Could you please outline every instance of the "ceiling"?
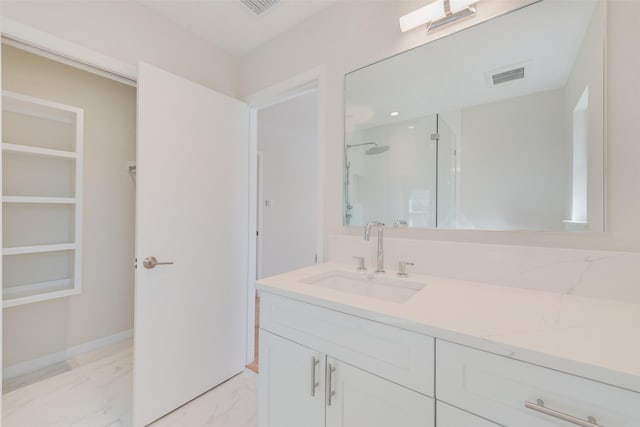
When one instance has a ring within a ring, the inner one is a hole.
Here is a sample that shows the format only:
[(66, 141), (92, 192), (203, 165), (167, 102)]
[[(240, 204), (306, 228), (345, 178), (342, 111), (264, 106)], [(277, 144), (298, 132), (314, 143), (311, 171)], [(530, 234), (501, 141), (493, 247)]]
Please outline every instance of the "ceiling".
[(275, 5), (260, 15), (256, 14), (238, 0), (204, 0), (200, 1), (184, 0), (137, 0), (148, 8), (166, 17), (177, 24), (234, 55), (239, 56), (246, 54), (264, 43), (298, 24), (336, 2), (338, 0), (281, 0)]

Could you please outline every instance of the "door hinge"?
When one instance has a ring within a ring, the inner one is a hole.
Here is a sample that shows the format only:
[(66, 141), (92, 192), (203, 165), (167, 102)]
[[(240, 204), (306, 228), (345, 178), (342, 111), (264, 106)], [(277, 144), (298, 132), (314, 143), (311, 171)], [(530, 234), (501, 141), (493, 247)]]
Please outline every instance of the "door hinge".
[(137, 269), (137, 256), (134, 260), (134, 269)]
[(317, 265), (318, 262), (318, 257), (317, 253), (315, 254), (314, 255), (314, 260)]
[(433, 133), (432, 135), (431, 133), (431, 137), (430, 135), (432, 141), (435, 140), (439, 140), (440, 138), (440, 137), (439, 133)]

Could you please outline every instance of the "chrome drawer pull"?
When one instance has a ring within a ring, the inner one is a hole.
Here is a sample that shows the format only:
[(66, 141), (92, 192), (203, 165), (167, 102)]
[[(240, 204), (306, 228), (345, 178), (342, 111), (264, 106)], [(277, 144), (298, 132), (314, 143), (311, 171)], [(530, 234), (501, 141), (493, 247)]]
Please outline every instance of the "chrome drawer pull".
[(597, 424), (596, 419), (592, 416), (590, 416), (585, 420), (554, 410), (544, 406), (544, 401), (541, 399), (537, 399), (537, 403), (533, 403), (525, 400), (525, 407), (532, 410), (569, 422), (583, 427), (604, 427), (599, 424)]
[(332, 404), (332, 397), (336, 394), (333, 390), (333, 374), (336, 370), (336, 369), (332, 364), (328, 364), (327, 373), (327, 406), (331, 406)]
[(312, 376), (311, 387), (311, 396), (314, 397), (316, 388), (320, 385), (320, 383), (316, 381), (316, 367), (319, 363), (319, 359), (318, 359), (314, 356), (312, 356), (311, 363)]

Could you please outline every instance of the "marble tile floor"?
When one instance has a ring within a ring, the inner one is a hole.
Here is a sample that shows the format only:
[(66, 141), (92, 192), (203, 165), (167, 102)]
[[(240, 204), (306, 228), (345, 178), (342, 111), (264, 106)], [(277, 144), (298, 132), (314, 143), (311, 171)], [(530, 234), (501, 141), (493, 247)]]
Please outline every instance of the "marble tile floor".
[(71, 364), (67, 361), (63, 361), (35, 371), (13, 378), (3, 380), (2, 393), (5, 394), (26, 386), (58, 375), (71, 370), (72, 368)]
[[(7, 427), (131, 427), (132, 369), (132, 346), (130, 342), (92, 355), (65, 372), (18, 388), (3, 395), (3, 405), (2, 426)], [(257, 376), (254, 372), (247, 370), (152, 424), (151, 427), (257, 427)]]
[(90, 352), (78, 355), (74, 357), (24, 375), (9, 379), (3, 380), (3, 384), (2, 393), (5, 394), (23, 387), (58, 375), (85, 364), (87, 364), (121, 352), (126, 349), (131, 348), (133, 344), (133, 339), (128, 339), (118, 343)]

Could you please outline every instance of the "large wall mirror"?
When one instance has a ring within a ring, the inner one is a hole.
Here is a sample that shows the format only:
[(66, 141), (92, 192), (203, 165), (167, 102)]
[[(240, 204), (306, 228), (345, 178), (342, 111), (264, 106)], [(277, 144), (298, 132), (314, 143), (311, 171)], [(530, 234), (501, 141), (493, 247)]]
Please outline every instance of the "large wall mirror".
[(347, 74), (345, 101), (344, 224), (360, 226), (374, 220), (398, 226), (463, 229), (557, 231), (604, 231), (604, 66), (605, 0), (543, 0)]

